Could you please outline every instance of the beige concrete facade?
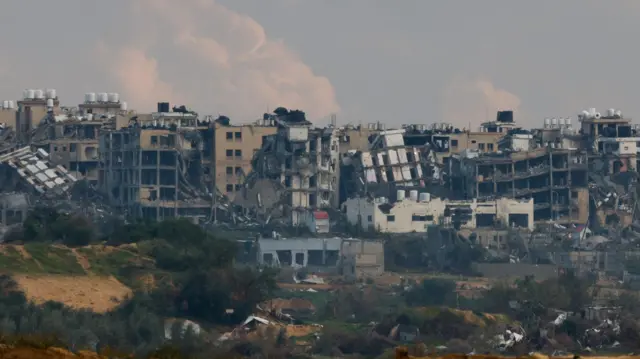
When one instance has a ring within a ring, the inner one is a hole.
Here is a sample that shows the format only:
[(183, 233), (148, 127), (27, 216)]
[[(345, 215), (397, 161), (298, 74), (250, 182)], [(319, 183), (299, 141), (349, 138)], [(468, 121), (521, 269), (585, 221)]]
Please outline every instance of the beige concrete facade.
[[(362, 198), (353, 198), (346, 201), (343, 205), (343, 210), (346, 214), (348, 222), (365, 230), (371, 229), (387, 233), (397, 233), (426, 232), (428, 225), (446, 225), (450, 223), (451, 219), (445, 216), (447, 208), (456, 208), (467, 207), (471, 209), (471, 219), (467, 222), (462, 224), (462, 228), (475, 229), (478, 225), (477, 217), (484, 215), (493, 217), (495, 221), (505, 226), (511, 226), (516, 222), (523, 224), (526, 229), (534, 230), (534, 199), (514, 199), (502, 198), (481, 202), (476, 200), (466, 201), (453, 201), (437, 198), (431, 198), (422, 201), (418, 201), (405, 198), (395, 203), (391, 206), (383, 202), (369, 200)], [(392, 207), (385, 210), (381, 209), (385, 206)], [(519, 215), (523, 220), (515, 219)]]
[(252, 160), (255, 152), (259, 150), (262, 146), (264, 136), (274, 135), (277, 131), (276, 126), (271, 126), (252, 124), (232, 125), (226, 126), (216, 122), (214, 125), (213, 137), (214, 135), (213, 145), (214, 165), (215, 181), (217, 189), (231, 200), (233, 200), (235, 193), (239, 191), (244, 183), (246, 177), (252, 170)]

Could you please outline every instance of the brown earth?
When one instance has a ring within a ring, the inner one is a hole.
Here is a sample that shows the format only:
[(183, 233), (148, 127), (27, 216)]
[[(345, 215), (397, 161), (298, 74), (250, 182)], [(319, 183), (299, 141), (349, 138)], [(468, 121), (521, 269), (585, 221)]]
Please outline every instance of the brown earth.
[(130, 289), (113, 277), (81, 276), (32, 275), (26, 275), (15, 275), (14, 278), (29, 300), (39, 303), (43, 303), (47, 301), (54, 301), (63, 303), (68, 306), (78, 309), (89, 309), (101, 313), (106, 312), (116, 307), (132, 293)]
[(92, 352), (80, 351), (75, 354), (65, 349), (50, 347), (52, 348), (41, 349), (25, 347), (16, 347), (0, 346), (0, 358), (7, 359), (106, 359), (108, 358)]

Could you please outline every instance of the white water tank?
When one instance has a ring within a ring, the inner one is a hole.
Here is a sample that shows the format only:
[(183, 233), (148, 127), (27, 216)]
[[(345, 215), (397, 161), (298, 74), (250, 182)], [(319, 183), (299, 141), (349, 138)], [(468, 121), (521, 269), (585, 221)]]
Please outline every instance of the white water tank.
[(36, 89), (34, 94), (34, 98), (37, 99), (44, 99), (44, 91), (40, 89)]
[(9, 100), (9, 109), (13, 109), (15, 108), (15, 104), (13, 100)]
[(405, 191), (403, 190), (397, 190), (397, 201), (401, 201), (405, 199)]
[(586, 119), (590, 118), (590, 114), (589, 111), (585, 110), (584, 109), (581, 113), (582, 119)]
[(109, 102), (114, 103), (118, 103), (119, 101), (119, 94), (117, 93), (109, 93), (108, 97), (109, 101)]
[(45, 95), (47, 99), (55, 99), (56, 97), (56, 90), (54, 89), (46, 89), (45, 91)]
[(419, 201), (422, 202), (428, 202), (429, 200), (429, 193), (420, 193), (419, 196)]
[(89, 103), (93, 103), (97, 102), (97, 94), (95, 93), (88, 93), (87, 96), (87, 100)]
[(615, 115), (615, 109), (611, 108), (610, 107), (607, 111), (607, 116), (610, 117), (614, 117)]
[(120, 105), (120, 107), (122, 111), (126, 111), (128, 110), (128, 106), (127, 102), (121, 102)]
[(595, 113), (593, 118), (598, 119), (602, 118), (601, 117), (601, 114), (598, 112)]
[(572, 127), (571, 118), (566, 118), (566, 125), (568, 128)]
[(416, 190), (410, 190), (409, 194), (409, 198), (413, 201), (418, 201), (418, 191)]
[(106, 93), (98, 93), (97, 98), (98, 102), (104, 103), (108, 102), (108, 94)]
[(564, 127), (565, 125), (565, 120), (564, 118), (560, 118), (558, 119), (559, 125), (560, 127)]
[(9, 109), (9, 102), (8, 100), (4, 100), (2, 104), (2, 108), (5, 109)]
[(89, 113), (86, 117), (87, 121), (92, 121), (93, 119), (93, 114)]
[(28, 89), (26, 92), (25, 100), (26, 99), (31, 100), (35, 98), (35, 90), (33, 89)]
[(551, 124), (551, 119), (549, 118), (545, 118), (544, 121), (544, 128), (549, 128)]
[(46, 105), (47, 107), (52, 109), (54, 106), (54, 100), (52, 98), (48, 98), (46, 101)]
[(552, 118), (551, 121), (552, 127), (555, 127), (553, 128), (557, 127), (558, 123), (558, 119), (556, 118)]
[(622, 118), (622, 111), (620, 110), (616, 110), (615, 113), (616, 117)]

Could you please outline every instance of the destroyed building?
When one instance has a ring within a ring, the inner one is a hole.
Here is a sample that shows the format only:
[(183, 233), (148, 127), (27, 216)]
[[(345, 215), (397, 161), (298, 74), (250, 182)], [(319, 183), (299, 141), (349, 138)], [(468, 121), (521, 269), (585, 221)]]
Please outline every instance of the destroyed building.
[(0, 155), (0, 187), (3, 192), (23, 192), (45, 197), (56, 196), (69, 190), (72, 185), (76, 182), (76, 178), (67, 171), (64, 167), (52, 164), (49, 159), (49, 154), (45, 151), (41, 149), (34, 151), (28, 146), (15, 151)]
[(589, 200), (587, 167), (588, 159), (586, 151), (572, 145), (571, 138), (563, 135), (551, 141), (534, 140), (530, 132), (518, 129), (511, 129), (500, 142), (501, 150), (494, 154), (467, 152), (453, 157), (446, 172), (450, 191), (468, 199), (489, 200), (500, 197), (534, 200), (534, 221), (538, 222), (552, 220), (557, 223), (586, 223), (589, 213)]
[(176, 217), (188, 217), (195, 220), (209, 218), (211, 213), (212, 197), (205, 183), (202, 163), (203, 153), (203, 135), (209, 132), (210, 123), (199, 119), (198, 114), (183, 107), (174, 107), (172, 112), (167, 102), (158, 103), (158, 112), (146, 115), (132, 116), (128, 127), (122, 129), (101, 134), (99, 147), (101, 163), (99, 178), (99, 189), (107, 194), (112, 205), (131, 215), (157, 219)]
[(98, 150), (100, 133), (119, 129), (128, 125), (127, 107), (126, 102), (121, 102), (117, 93), (105, 94), (87, 93), (85, 97), (85, 101), (77, 107), (52, 107), (53, 100), (47, 99), (47, 113), (29, 136), (33, 146), (44, 149), (50, 153), (51, 161), (66, 168), (78, 179), (86, 179), (93, 185), (97, 185), (98, 181), (99, 159)]
[(229, 200), (233, 200), (236, 192), (240, 192), (245, 182), (247, 175), (252, 171), (252, 160), (254, 155), (262, 146), (267, 136), (275, 135), (277, 131), (275, 120), (268, 116), (253, 123), (233, 125), (228, 117), (222, 116), (213, 122), (213, 156), (215, 160), (215, 183), (218, 189), (226, 195)]
[(277, 108), (272, 115), (265, 114), (264, 119), (273, 122), (278, 130), (275, 134), (265, 136), (263, 145), (255, 155), (253, 161), (253, 171), (247, 179), (245, 192), (236, 202), (244, 207), (246, 211), (260, 213), (264, 216), (270, 216), (277, 211), (287, 223), (294, 226), (303, 225), (309, 215), (313, 215), (313, 210), (324, 208), (337, 208), (339, 204), (338, 192), (340, 169), (339, 137), (340, 131), (333, 126), (325, 128), (314, 128), (302, 111)]

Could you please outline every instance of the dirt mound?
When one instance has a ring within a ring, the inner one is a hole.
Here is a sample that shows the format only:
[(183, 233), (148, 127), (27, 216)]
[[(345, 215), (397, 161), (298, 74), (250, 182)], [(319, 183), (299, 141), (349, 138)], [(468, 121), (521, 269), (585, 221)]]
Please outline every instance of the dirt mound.
[(131, 295), (132, 291), (113, 277), (79, 276), (35, 275), (16, 275), (14, 278), (29, 300), (39, 303), (50, 301), (60, 302), (70, 307), (78, 309), (88, 309), (98, 312), (105, 312), (111, 310), (122, 302), (127, 296)]

